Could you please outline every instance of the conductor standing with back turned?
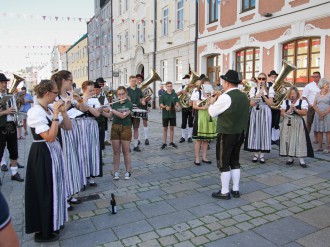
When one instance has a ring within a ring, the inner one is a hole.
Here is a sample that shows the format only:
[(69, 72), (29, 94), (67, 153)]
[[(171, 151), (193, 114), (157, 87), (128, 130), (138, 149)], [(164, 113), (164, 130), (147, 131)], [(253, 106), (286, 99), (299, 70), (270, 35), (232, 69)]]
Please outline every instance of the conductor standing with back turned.
[[(249, 108), (249, 101), (246, 95), (238, 90), (238, 85), (241, 81), (238, 77), (238, 73), (233, 70), (229, 70), (226, 74), (220, 76), (223, 80), (222, 84), (225, 91), (225, 93), (221, 95), (216, 99), (215, 97), (211, 99), (211, 104), (208, 111), (211, 116), (214, 117), (218, 116), (216, 155), (217, 159), (217, 166), (221, 174), (220, 176), (221, 182), (221, 191), (212, 193), (212, 197), (227, 200), (231, 198), (230, 193), (236, 198), (240, 197), (239, 189), (240, 173), (240, 169), (239, 156), (241, 147), (244, 141), (244, 137), (248, 120)], [(233, 187), (231, 191), (229, 189), (230, 178), (233, 182)]]

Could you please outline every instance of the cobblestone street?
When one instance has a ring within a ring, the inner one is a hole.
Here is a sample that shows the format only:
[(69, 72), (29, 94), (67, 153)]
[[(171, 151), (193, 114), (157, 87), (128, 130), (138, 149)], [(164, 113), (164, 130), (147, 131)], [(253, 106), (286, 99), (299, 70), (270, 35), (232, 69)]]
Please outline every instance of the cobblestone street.
[[(112, 177), (112, 147), (107, 145), (104, 154), (104, 178), (96, 178), (97, 187), (87, 187), (86, 191), (79, 193), (79, 197), (87, 199), (81, 205), (74, 205), (74, 211), (69, 212), (69, 220), (60, 234), (60, 241), (45, 246), (107, 246), (111, 247), (128, 246), (185, 246), (239, 246), (250, 247), (283, 246), (289, 247), (307, 246), (320, 247), (329, 246), (330, 240), (330, 155), (316, 152), (314, 159), (306, 158), (307, 169), (300, 168), (297, 158), (293, 166), (285, 166), (286, 158), (278, 156), (278, 147), (274, 146), (270, 154), (266, 154), (266, 164), (252, 163), (253, 154), (241, 150), (241, 163), (243, 167), (240, 186), (241, 197), (226, 201), (212, 198), (211, 193), (220, 189), (220, 181), (215, 162), (215, 142), (211, 143), (208, 157), (213, 164), (203, 164), (199, 167), (194, 165), (193, 143), (178, 144), (181, 134), (181, 113), (177, 113), (177, 128), (175, 128), (175, 141), (179, 149), (169, 148), (161, 151), (162, 138), (161, 114), (155, 109), (149, 115), (149, 146), (144, 145), (143, 128), (140, 128), (141, 144), (142, 153), (132, 152), (132, 161), (133, 171), (131, 180), (124, 180), (124, 164), (121, 156), (121, 172), (119, 181), (114, 181)], [(9, 204), (14, 225), (22, 246), (40, 246), (33, 241), (33, 234), (25, 235), (24, 216), (24, 183), (11, 182), (9, 172), (0, 174), (4, 184), (0, 187)], [(30, 134), (27, 139), (19, 141), (19, 162), (25, 165), (32, 140)], [(118, 214), (112, 215), (109, 209), (111, 193), (116, 195)], [(21, 176), (25, 178), (25, 169), (20, 169)]]

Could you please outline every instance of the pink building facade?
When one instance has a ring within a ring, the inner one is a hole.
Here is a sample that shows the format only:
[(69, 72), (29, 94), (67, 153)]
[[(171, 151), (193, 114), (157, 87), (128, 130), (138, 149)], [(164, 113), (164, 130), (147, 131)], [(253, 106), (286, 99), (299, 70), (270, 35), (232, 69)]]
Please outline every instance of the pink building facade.
[(286, 60), (296, 65), (298, 69), (288, 75), (286, 79), (299, 87), (306, 85), (311, 79), (311, 74), (315, 71), (320, 71), (323, 78), (324, 77), (330, 80), (330, 2), (323, 0), (278, 0), (274, 1), (266, 0), (200, 0), (199, 4), (198, 43), (197, 47), (198, 71), (207, 75), (211, 80), (215, 81), (230, 68), (238, 71), (243, 79), (249, 79), (261, 72), (269, 73), (274, 68), (278, 73), (282, 67), (282, 59)]

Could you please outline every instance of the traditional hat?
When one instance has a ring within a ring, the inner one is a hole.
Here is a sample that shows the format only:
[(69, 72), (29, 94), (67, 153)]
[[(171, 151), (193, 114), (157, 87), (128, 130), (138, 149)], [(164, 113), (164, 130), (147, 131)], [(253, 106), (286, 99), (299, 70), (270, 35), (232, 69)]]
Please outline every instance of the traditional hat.
[(104, 77), (99, 77), (101, 78), (97, 78), (96, 81), (98, 83), (105, 83), (106, 81), (102, 78)]
[(201, 74), (199, 78), (199, 80), (201, 80), (205, 78), (206, 78), (205, 74)]
[(228, 70), (225, 75), (221, 75), (220, 77), (224, 80), (230, 83), (237, 84), (238, 84), (242, 81), (239, 79), (238, 72), (234, 70)]
[(271, 70), (271, 71), (268, 75), (268, 77), (275, 75), (278, 76), (278, 75), (275, 70)]
[(10, 81), (10, 79), (6, 78), (6, 76), (2, 73), (0, 73), (0, 81)]
[(187, 74), (181, 79), (189, 79), (191, 77)]

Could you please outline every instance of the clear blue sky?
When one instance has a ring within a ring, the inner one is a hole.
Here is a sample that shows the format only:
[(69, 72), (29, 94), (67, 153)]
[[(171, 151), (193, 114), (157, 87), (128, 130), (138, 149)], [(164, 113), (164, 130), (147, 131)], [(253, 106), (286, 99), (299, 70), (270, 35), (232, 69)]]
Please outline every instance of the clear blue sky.
[[(27, 49), (23, 46), (52, 46), (55, 44), (63, 44), (68, 45), (72, 44), (87, 32), (87, 25), (85, 20), (80, 21), (67, 21), (66, 17), (72, 17), (91, 18), (94, 14), (94, 0), (55, 0), (57, 1), (33, 0), (28, 1), (20, 0), (0, 0), (0, 54), (0, 71), (6, 71), (13, 72), (22, 67), (32, 64), (37, 64), (44, 61), (49, 60), (49, 55), (40, 55), (40, 53), (46, 54), (51, 52), (51, 49), (46, 48), (40, 49)], [(31, 19), (29, 15), (48, 16), (52, 16), (65, 17), (64, 21), (61, 20), (55, 21), (55, 19), (49, 20), (38, 19), (36, 18)], [(25, 16), (17, 17), (17, 13)], [(2, 13), (7, 13), (4, 17)]]

